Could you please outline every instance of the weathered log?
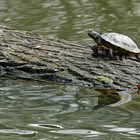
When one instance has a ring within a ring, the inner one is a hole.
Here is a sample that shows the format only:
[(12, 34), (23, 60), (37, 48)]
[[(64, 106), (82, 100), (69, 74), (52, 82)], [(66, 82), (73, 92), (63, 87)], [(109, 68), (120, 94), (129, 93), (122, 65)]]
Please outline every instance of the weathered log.
[(92, 51), (89, 47), (78, 44), (71, 42), (66, 41), (57, 39), (48, 39), (48, 37), (29, 32), (15, 30), (4, 26), (0, 26), (0, 75), (4, 77), (19, 78), (35, 80), (44, 81), (51, 81), (55, 82), (81, 86), (89, 86), (99, 88), (105, 88), (126, 89), (130, 85), (134, 85), (140, 82), (140, 63), (134, 59), (132, 60), (128, 59), (124, 62), (125, 61), (116, 61), (118, 60), (109, 61), (102, 57), (96, 57), (92, 56)]

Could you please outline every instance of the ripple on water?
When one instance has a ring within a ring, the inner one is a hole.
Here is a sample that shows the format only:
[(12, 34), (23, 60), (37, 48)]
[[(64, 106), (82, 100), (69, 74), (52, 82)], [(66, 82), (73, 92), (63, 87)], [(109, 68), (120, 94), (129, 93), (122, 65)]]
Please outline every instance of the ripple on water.
[(29, 124), (29, 126), (41, 128), (48, 129), (54, 129), (58, 128), (62, 129), (63, 127), (59, 125), (55, 124)]
[(131, 132), (137, 130), (134, 128), (129, 128), (117, 127), (118, 128), (114, 128), (110, 129), (110, 131), (119, 132)]
[(14, 129), (0, 129), (0, 133), (8, 134), (12, 134), (23, 135), (34, 135), (38, 133), (37, 131), (24, 130)]
[(140, 131), (132, 131), (127, 133), (135, 135), (140, 135)]
[(74, 135), (93, 135), (96, 136), (103, 135), (106, 133), (102, 133), (97, 131), (82, 129), (64, 129), (66, 130), (62, 129), (64, 130), (53, 130), (49, 132), (54, 133), (61, 134)]

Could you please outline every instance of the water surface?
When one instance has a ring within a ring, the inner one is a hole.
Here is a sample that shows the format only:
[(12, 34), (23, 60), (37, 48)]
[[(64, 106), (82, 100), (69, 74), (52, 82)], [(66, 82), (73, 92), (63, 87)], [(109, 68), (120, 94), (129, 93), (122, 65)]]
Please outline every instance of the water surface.
[(139, 139), (140, 132), (139, 117), (139, 102), (140, 96), (136, 94), (133, 94), (133, 101), (115, 107), (111, 107), (108, 105), (113, 104), (119, 100), (119, 96), (114, 94), (114, 91), (110, 90), (106, 91), (100, 90), (98, 91), (93, 89), (84, 88), (80, 88), (76, 86), (60, 85), (51, 84), (35, 82), (28, 81), (4, 79), (0, 81), (0, 137), (2, 140), (9, 139), (17, 140), (21, 139), (28, 140), (45, 140), (60, 139), (64, 140), (69, 139), (73, 140), (80, 139), (78, 140), (97, 139), (105, 140), (112, 139)]
[(5, 0), (0, 0), (0, 19), (1, 23), (6, 24), (13, 27), (17, 29), (22, 29), (36, 32), (47, 35), (50, 37), (56, 38), (55, 37), (68, 40), (77, 41), (83, 43), (88, 42), (90, 39), (86, 35), (87, 29), (91, 28), (101, 33), (112, 31), (121, 33), (125, 34), (129, 36), (136, 41), (137, 45), (140, 43), (139, 38), (140, 31), (139, 27), (140, 19), (140, 0), (116, 0), (118, 1), (110, 0), (105, 1), (99, 0), (76, 0), (78, 1), (72, 0), (71, 1), (65, 0), (29, 0), (31, 1), (25, 0), (11, 0), (13, 1)]

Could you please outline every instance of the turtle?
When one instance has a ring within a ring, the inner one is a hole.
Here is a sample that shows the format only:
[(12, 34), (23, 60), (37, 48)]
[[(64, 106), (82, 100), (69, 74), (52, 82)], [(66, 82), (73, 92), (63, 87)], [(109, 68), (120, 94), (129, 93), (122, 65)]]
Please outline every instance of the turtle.
[(120, 60), (121, 59), (124, 57), (126, 58), (133, 57), (133, 56), (140, 60), (139, 53), (140, 55), (140, 50), (133, 40), (127, 36), (119, 33), (111, 32), (105, 33), (101, 35), (97, 32), (91, 29), (87, 31), (87, 34), (98, 44), (91, 46), (91, 48), (96, 56), (100, 55), (99, 54), (99, 50), (103, 52), (108, 58), (112, 60), (113, 58), (114, 60), (115, 56), (119, 56)]

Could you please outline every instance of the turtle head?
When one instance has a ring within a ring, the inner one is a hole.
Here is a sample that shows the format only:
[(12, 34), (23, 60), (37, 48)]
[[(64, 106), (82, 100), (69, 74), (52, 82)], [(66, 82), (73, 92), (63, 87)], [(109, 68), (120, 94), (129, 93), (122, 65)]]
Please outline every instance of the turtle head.
[(88, 30), (87, 33), (89, 36), (90, 37), (97, 43), (101, 43), (101, 35), (98, 33), (92, 30)]

